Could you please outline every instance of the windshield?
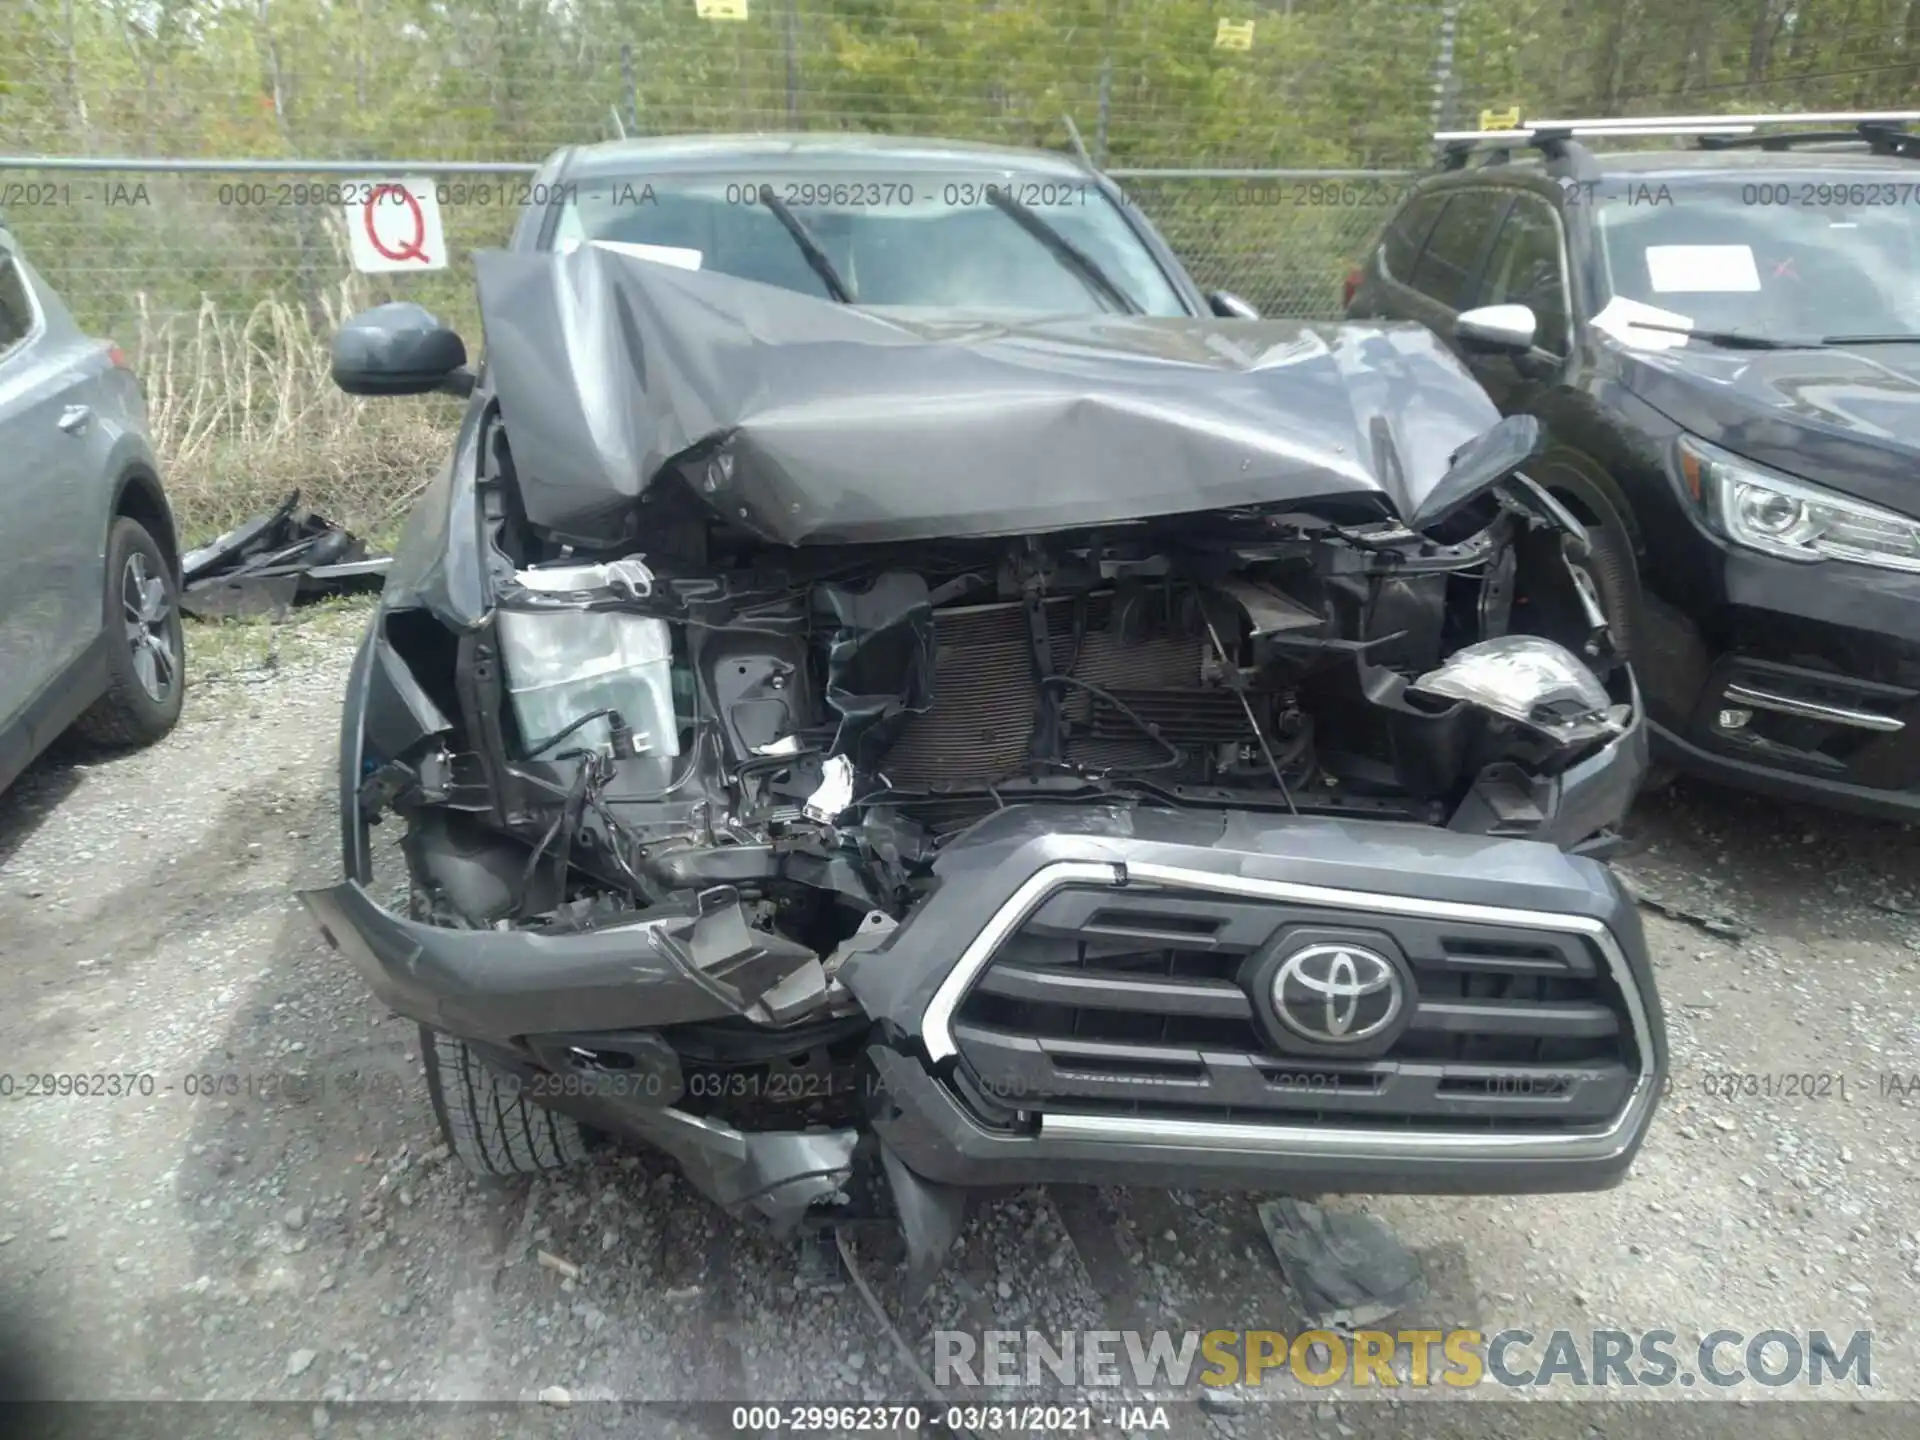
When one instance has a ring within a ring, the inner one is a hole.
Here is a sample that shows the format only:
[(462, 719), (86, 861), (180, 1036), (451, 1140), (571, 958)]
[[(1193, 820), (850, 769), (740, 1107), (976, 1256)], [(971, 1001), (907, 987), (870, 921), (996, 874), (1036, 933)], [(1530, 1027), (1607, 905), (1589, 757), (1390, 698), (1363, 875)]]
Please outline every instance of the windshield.
[(1831, 175), (1770, 173), (1756, 180), (1700, 182), (1663, 186), (1633, 182), (1630, 202), (1603, 199), (1596, 209), (1596, 228), (1610, 297), (1671, 312), (1700, 328), (1789, 342), (1845, 335), (1920, 336), (1920, 218), (1913, 183), (1847, 183)]
[[(778, 208), (796, 220), (858, 305), (1000, 310), (1060, 314), (1115, 310), (1113, 298), (1074, 261), (1076, 251), (1143, 313), (1170, 317), (1188, 313), (1177, 291), (1121, 213), (1096, 184), (1080, 179), (796, 176), (789, 174), (769, 183), (777, 208), (763, 203), (760, 179), (648, 180), (641, 176), (585, 179), (565, 202), (555, 239), (556, 249), (596, 241), (670, 248), (655, 257), (832, 299), (827, 282)], [(1012, 212), (1021, 207), (1066, 245), (1050, 245)]]

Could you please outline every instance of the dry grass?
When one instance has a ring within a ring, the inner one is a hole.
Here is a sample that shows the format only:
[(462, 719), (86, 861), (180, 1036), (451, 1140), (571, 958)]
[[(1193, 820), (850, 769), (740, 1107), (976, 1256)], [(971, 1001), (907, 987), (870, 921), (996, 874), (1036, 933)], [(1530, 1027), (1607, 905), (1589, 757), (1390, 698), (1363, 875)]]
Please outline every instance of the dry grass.
[(329, 379), (329, 338), (340, 322), (365, 304), (351, 279), (322, 301), (316, 316), (280, 299), (265, 299), (244, 313), (222, 310), (209, 299), (194, 313), (155, 317), (141, 295), (133, 356), (146, 393), (152, 435), (184, 539), (192, 544), (272, 505), (297, 486), (306, 505), (368, 536), (388, 534), (436, 467), (444, 462), (459, 413), (458, 403), (440, 397), (359, 399), (342, 394)]

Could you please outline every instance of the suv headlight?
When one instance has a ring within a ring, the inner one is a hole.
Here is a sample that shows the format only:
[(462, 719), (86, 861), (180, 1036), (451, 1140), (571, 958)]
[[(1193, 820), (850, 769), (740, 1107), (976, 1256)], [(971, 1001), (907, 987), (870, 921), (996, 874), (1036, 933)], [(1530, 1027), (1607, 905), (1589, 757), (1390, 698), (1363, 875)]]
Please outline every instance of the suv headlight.
[(1679, 462), (1682, 480), (1713, 526), (1732, 542), (1765, 553), (1801, 562), (1836, 559), (1897, 570), (1920, 572), (1920, 522), (1860, 501), (1847, 498), (1756, 465), (1690, 436), (1679, 442)]

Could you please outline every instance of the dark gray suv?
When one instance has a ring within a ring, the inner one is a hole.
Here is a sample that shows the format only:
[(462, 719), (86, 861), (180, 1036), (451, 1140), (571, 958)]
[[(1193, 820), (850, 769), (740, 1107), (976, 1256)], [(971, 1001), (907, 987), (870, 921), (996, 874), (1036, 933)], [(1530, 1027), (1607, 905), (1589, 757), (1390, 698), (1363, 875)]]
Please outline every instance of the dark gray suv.
[(183, 690), (182, 636), (176, 603), (179, 557), (174, 525), (146, 430), (145, 408), (137, 381), (117, 346), (88, 337), (0, 224), (0, 790), (60, 733), (75, 723), (90, 739), (113, 745), (146, 744), (168, 733), (180, 716)]

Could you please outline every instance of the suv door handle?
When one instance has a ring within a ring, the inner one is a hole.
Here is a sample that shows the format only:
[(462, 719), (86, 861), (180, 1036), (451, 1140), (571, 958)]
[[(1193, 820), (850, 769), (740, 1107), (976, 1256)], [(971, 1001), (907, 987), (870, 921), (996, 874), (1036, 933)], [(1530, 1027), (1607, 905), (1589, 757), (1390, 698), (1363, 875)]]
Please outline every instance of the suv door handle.
[(88, 405), (76, 404), (65, 407), (59, 417), (57, 424), (62, 431), (71, 435), (77, 435), (85, 431), (93, 418), (93, 411)]

